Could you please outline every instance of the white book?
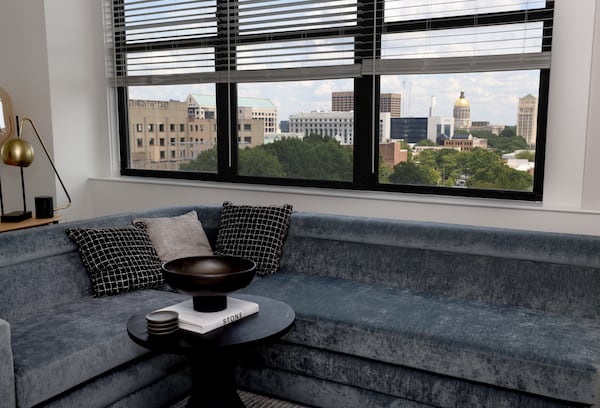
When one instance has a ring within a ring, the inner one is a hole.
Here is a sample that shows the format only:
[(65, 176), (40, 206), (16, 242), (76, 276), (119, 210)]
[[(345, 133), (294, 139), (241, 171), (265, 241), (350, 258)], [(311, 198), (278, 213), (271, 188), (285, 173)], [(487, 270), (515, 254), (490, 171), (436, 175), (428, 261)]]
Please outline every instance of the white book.
[(227, 297), (227, 308), (221, 311), (213, 312), (198, 312), (193, 309), (193, 299), (188, 300), (159, 310), (165, 310), (178, 312), (179, 317), (179, 328), (184, 330), (191, 331), (203, 334), (239, 320), (256, 313), (260, 310), (258, 303), (243, 300), (231, 297)]

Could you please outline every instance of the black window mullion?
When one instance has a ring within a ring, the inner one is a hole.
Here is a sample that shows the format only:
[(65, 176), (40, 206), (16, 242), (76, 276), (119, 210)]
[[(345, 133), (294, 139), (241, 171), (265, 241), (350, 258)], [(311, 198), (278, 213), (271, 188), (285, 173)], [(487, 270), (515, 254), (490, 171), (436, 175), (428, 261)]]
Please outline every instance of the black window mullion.
[[(218, 169), (219, 179), (230, 180), (236, 176), (238, 167), (237, 134), (237, 85), (228, 81), (216, 84), (217, 134), (217, 145)], [(219, 72), (227, 72), (235, 69), (234, 39), (238, 37), (235, 33), (236, 28), (228, 20), (236, 15), (236, 11), (229, 7), (228, 2), (224, 0), (218, 0), (217, 5), (217, 36), (220, 40), (215, 47), (215, 70)]]
[(547, 125), (548, 98), (549, 94), (550, 69), (542, 69), (540, 72), (540, 80), (538, 100), (537, 134), (536, 139), (535, 164), (535, 168), (533, 184), (533, 191), (536, 200), (541, 200), (543, 193), (543, 187), (546, 139)]
[[(127, 87), (117, 87), (116, 92), (118, 111), (118, 120), (120, 165), (122, 174), (130, 167), (130, 150), (131, 152), (128, 124), (128, 94)], [(126, 54), (125, 50), (126, 38), (125, 31), (115, 34), (115, 76), (119, 77), (127, 75), (125, 62)], [(114, 12), (113, 17), (113, 23), (117, 26), (125, 24), (125, 18), (123, 10), (123, 6), (124, 0), (113, 0), (113, 7)]]
[[(354, 80), (354, 145), (353, 158), (354, 164), (353, 179), (357, 188), (369, 188), (376, 185), (378, 176), (379, 103), (380, 80), (378, 76), (368, 74)], [(360, 4), (358, 12), (362, 22), (360, 33), (355, 38), (355, 59), (358, 64), (364, 60), (380, 56), (381, 32), (382, 24), (377, 23), (382, 21), (384, 4), (383, 0), (374, 0)]]
[(128, 93), (126, 87), (119, 87), (117, 90), (117, 104), (120, 108), (118, 111), (119, 143), (120, 153), (121, 173), (125, 172), (130, 166), (131, 149), (130, 142), (129, 130), (128, 107)]

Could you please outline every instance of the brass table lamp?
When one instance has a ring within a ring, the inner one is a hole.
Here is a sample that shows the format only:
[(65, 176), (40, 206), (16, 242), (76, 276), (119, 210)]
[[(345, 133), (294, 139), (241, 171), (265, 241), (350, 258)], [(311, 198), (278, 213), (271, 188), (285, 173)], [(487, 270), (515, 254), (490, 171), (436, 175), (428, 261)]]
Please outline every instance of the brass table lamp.
[(23, 127), (26, 122), (30, 124), (34, 131), (51, 165), (53, 170), (59, 181), (68, 200), (68, 205), (53, 210), (59, 210), (67, 208), (71, 205), (71, 198), (51, 158), (43, 140), (40, 135), (38, 130), (33, 121), (29, 118), (23, 118), (20, 122), (17, 116), (17, 137), (8, 139), (1, 145), (0, 154), (3, 162), (8, 165), (20, 167), (23, 204), (23, 210), (15, 211), (1, 215), (1, 222), (19, 222), (32, 217), (32, 212), (27, 210), (23, 172), (23, 168), (28, 166), (33, 162), (35, 155), (33, 147), (30, 143), (24, 140), (22, 136), (23, 132)]

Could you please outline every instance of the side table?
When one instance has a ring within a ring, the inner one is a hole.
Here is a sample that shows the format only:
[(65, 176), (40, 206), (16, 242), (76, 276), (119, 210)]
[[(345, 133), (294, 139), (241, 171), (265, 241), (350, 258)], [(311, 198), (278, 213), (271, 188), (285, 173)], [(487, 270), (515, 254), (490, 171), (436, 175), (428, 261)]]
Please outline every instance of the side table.
[(15, 230), (30, 228), (35, 227), (57, 223), (60, 221), (61, 217), (60, 215), (56, 215), (51, 218), (30, 218), (26, 220), (18, 222), (0, 222), (0, 233)]
[(258, 303), (260, 312), (203, 335), (182, 330), (166, 336), (155, 336), (147, 334), (145, 317), (150, 311), (133, 315), (127, 323), (127, 330), (130, 337), (135, 343), (154, 351), (185, 355), (189, 356), (192, 374), (192, 390), (187, 407), (216, 407), (226, 408), (245, 407), (239, 396), (235, 382), (235, 370), (240, 352), (248, 350), (250, 347), (271, 341), (282, 336), (291, 329), (295, 320), (295, 313), (291, 307), (285, 303), (274, 299), (251, 295), (234, 294), (233, 297)]

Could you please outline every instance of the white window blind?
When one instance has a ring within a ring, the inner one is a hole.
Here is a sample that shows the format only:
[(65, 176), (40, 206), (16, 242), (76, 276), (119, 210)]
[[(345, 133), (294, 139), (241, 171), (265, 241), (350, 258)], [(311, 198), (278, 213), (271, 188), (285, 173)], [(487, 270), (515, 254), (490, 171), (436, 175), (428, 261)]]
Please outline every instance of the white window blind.
[(360, 67), (354, 60), (354, 34), (358, 22), (356, 0), (240, 0), (234, 1), (178, 0), (112, 0), (108, 25), (115, 48), (113, 80), (116, 86), (175, 84), (187, 83), (263, 81), (301, 79), (345, 78), (360, 75)]
[(212, 0), (112, 0), (109, 27), (115, 50), (113, 80), (118, 86), (194, 83), (281, 81), (311, 79), (350, 78), (364, 75), (470, 72), (549, 68), (553, 1), (468, 0)]
[(377, 57), (363, 60), (362, 74), (406, 74), (497, 71), (521, 69), (542, 69), (550, 67), (550, 50), (553, 3), (539, 0), (527, 1), (493, 0), (389, 0), (384, 3), (383, 17), (379, 14), (374, 31), (381, 33), (381, 44)]

